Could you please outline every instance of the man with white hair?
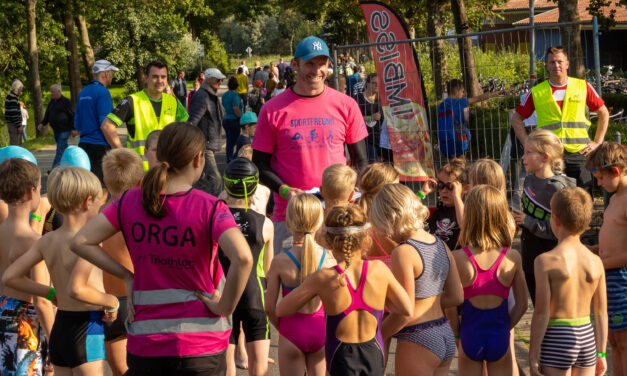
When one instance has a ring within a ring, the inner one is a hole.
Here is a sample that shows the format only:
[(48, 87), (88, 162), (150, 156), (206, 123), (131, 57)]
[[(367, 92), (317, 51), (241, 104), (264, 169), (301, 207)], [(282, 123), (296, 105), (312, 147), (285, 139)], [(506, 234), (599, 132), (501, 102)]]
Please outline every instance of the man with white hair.
[(93, 79), (90, 84), (83, 89), (78, 96), (74, 121), (74, 128), (80, 132), (80, 136), (79, 147), (85, 150), (90, 160), (91, 170), (103, 183), (102, 166), (102, 158), (110, 148), (100, 127), (102, 122), (108, 114), (112, 111), (113, 107), (111, 96), (107, 88), (111, 84), (113, 76), (113, 72), (120, 70), (107, 60), (97, 60), (92, 67)]
[(18, 79), (13, 81), (11, 90), (5, 99), (5, 120), (7, 124), (10, 142), (10, 145), (15, 145), (22, 146), (22, 135), (23, 131), (21, 107), (19, 101), (19, 96), (23, 90), (24, 86), (22, 82)]
[(41, 131), (47, 124), (51, 125), (55, 141), (57, 145), (56, 151), (52, 166), (52, 170), (59, 165), (62, 156), (68, 145), (68, 140), (74, 130), (74, 111), (70, 100), (62, 95), (62, 86), (59, 84), (53, 84), (50, 88), (51, 100), (47, 106), (45, 114), (42, 123), (38, 124), (37, 128)]
[(189, 108), (189, 120), (194, 126), (198, 126), (204, 133), (206, 142), (205, 157), (205, 164), (202, 177), (197, 183), (195, 187), (204, 191), (217, 197), (222, 190), (222, 178), (218, 169), (214, 154), (221, 150), (221, 126), (225, 115), (225, 111), (218, 96), (218, 92), (224, 79), (226, 78), (218, 68), (210, 68), (205, 71), (205, 79), (200, 88), (194, 95), (191, 100)]

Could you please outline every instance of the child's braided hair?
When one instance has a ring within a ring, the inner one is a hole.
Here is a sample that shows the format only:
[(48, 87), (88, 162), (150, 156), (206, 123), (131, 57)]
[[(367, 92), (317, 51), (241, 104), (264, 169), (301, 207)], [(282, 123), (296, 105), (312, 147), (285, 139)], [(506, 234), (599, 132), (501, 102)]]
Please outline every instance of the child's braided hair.
[(356, 206), (339, 206), (333, 208), (328, 214), (325, 220), (326, 234), (326, 240), (335, 251), (341, 251), (344, 255), (346, 264), (343, 273), (339, 275), (338, 280), (341, 286), (345, 286), (346, 282), (344, 278), (344, 273), (349, 266), (353, 257), (361, 257), (361, 250), (364, 249), (364, 243), (368, 237), (368, 233), (367, 218), (362, 209)]

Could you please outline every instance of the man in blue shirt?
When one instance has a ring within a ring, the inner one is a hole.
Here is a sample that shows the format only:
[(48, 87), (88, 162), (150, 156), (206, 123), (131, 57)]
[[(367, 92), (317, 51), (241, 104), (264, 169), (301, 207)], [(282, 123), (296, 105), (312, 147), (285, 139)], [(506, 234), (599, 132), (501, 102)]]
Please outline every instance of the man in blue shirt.
[(110, 147), (101, 129), (101, 124), (105, 118), (113, 109), (112, 101), (110, 93), (107, 88), (112, 83), (113, 73), (120, 70), (107, 60), (98, 60), (93, 65), (92, 69), (94, 80), (80, 92), (77, 101), (74, 120), (74, 128), (79, 131), (80, 135), (79, 147), (85, 150), (90, 159), (91, 167), (91, 171), (103, 182), (102, 167), (102, 158), (110, 148)]

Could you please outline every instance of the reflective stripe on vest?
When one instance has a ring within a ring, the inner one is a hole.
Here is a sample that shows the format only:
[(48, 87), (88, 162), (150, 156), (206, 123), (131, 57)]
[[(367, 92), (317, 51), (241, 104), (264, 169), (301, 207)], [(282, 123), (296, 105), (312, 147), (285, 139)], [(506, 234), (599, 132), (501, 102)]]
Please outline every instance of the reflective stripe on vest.
[(532, 88), (532, 95), (538, 120), (537, 128), (542, 128), (551, 131), (559, 137), (564, 147), (565, 151), (572, 153), (578, 152), (590, 142), (588, 131), (590, 123), (585, 115), (587, 92), (587, 85), (585, 80), (578, 79), (570, 77), (565, 94), (561, 110), (554, 100), (552, 90), (548, 80), (537, 85)]
[[(231, 329), (231, 321), (225, 317), (197, 317), (185, 318), (186, 317), (171, 318), (135, 321), (126, 324), (129, 335), (142, 335), (155, 334), (178, 333), (219, 332), (223, 332)], [(173, 304), (199, 300), (192, 291), (179, 289), (162, 289), (164, 290), (133, 291), (133, 305), (152, 305)], [(207, 297), (212, 298), (213, 294), (202, 293)], [(225, 282), (223, 277), (220, 282), (221, 287)]]
[[(135, 131), (133, 137), (129, 134), (127, 144), (127, 148), (135, 150), (140, 156), (144, 157), (144, 150), (147, 136), (154, 130), (161, 130), (167, 125), (175, 121), (177, 108), (178, 104), (176, 98), (165, 93), (162, 94), (162, 103), (160, 117), (157, 119), (154, 109), (150, 100), (146, 93), (142, 91), (132, 94), (135, 126)], [(145, 172), (148, 170), (148, 163), (146, 159), (142, 157)]]

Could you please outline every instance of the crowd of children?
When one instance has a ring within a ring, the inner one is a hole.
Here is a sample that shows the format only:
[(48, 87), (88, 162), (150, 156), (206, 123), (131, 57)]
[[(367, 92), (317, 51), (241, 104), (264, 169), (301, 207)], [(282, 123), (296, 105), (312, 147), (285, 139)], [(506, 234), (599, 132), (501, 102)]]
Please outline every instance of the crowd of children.
[[(40, 173), (34, 157), (16, 149), (0, 151), (0, 271), (2, 275), (0, 314), (2, 375), (41, 375), (54, 369), (55, 375), (101, 375), (107, 361), (114, 375), (235, 374), (236, 363), (253, 375), (268, 375), (270, 324), (278, 329), (278, 364), (281, 375), (384, 375), (392, 338), (397, 338), (393, 369), (397, 375), (446, 375), (457, 353), (459, 375), (518, 375), (512, 331), (527, 310), (529, 294), (534, 305), (528, 356), (531, 374), (604, 374), (607, 342), (611, 345), (613, 375), (627, 375), (627, 182), (627, 151), (623, 145), (607, 142), (589, 154), (586, 166), (605, 190), (613, 194), (606, 209), (597, 247), (586, 248), (579, 239), (591, 220), (592, 202), (590, 195), (561, 174), (562, 145), (550, 131), (534, 130), (524, 145), (523, 163), (527, 173), (520, 212), (508, 205), (502, 168), (493, 160), (481, 159), (468, 166), (463, 159), (453, 159), (439, 169), (437, 179), (428, 179), (417, 193), (399, 182), (399, 175), (391, 165), (374, 162), (358, 174), (347, 165), (335, 164), (325, 170), (319, 190), (294, 196), (287, 205), (286, 225), (294, 240), (290, 249), (275, 255), (273, 249), (274, 227), (268, 215), (269, 190), (261, 184), (245, 138), (253, 136), (256, 119), (252, 115), (241, 119), (244, 133), (236, 156), (227, 166), (223, 177), (225, 190), (219, 199), (191, 188), (204, 170), (204, 144), (199, 129), (175, 122), (148, 137), (145, 151), (151, 169), (144, 175), (141, 158), (131, 150), (112, 149), (103, 159), (104, 191), (95, 175), (83, 168), (63, 165), (53, 170), (47, 180), (47, 196), (41, 197)], [(421, 200), (437, 190), (441, 203), (430, 211)], [(522, 229), (521, 250), (512, 249), (517, 226)]]

